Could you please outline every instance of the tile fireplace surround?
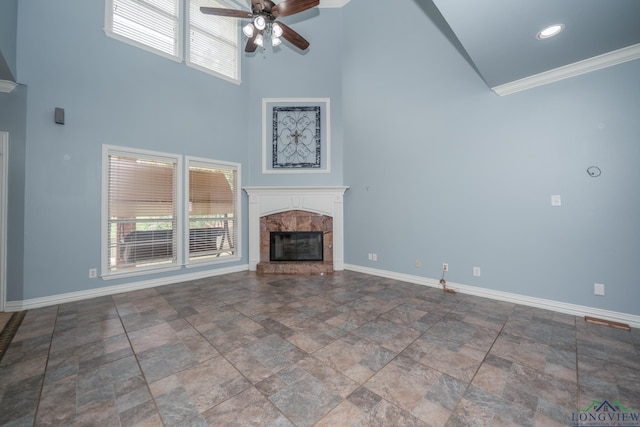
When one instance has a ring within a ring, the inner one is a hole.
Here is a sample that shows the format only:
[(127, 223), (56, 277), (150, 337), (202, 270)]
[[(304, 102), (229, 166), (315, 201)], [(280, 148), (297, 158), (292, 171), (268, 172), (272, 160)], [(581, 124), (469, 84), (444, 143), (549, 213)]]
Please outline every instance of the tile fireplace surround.
[[(317, 274), (344, 270), (344, 229), (343, 196), (348, 187), (340, 186), (338, 187), (243, 187), (249, 198), (249, 270), (265, 273)], [(261, 237), (267, 240), (269, 231), (311, 231), (324, 231), (326, 237), (333, 236), (332, 241), (325, 241), (325, 256), (324, 262), (269, 263), (269, 251), (265, 249), (265, 243), (261, 244)], [(294, 227), (299, 224), (302, 229), (285, 229), (290, 226)]]

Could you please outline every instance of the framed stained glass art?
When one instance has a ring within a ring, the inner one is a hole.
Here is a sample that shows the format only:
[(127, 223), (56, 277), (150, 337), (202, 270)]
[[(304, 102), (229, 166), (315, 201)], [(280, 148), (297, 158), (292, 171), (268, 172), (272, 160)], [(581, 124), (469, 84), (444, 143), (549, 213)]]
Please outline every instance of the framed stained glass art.
[(330, 173), (330, 102), (328, 98), (291, 99), (277, 98), (265, 98), (262, 105), (263, 121), (263, 173)]

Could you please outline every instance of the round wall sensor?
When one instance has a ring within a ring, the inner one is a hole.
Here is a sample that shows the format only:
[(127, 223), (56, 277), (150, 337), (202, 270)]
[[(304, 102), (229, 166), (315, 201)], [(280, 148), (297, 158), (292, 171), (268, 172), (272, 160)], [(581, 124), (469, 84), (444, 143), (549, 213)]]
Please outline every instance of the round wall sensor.
[(587, 169), (587, 173), (592, 177), (597, 177), (601, 175), (601, 169), (595, 166), (592, 166)]

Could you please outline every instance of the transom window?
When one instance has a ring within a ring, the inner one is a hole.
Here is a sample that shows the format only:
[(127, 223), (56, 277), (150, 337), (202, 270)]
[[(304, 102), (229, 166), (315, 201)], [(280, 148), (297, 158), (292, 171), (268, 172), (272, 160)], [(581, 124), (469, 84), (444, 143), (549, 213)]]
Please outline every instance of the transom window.
[(187, 65), (235, 83), (240, 83), (240, 60), (238, 19), (202, 14), (199, 9), (202, 6), (229, 8), (241, 8), (236, 3), (220, 0), (106, 0), (105, 25), (106, 35), (179, 62), (185, 61)]

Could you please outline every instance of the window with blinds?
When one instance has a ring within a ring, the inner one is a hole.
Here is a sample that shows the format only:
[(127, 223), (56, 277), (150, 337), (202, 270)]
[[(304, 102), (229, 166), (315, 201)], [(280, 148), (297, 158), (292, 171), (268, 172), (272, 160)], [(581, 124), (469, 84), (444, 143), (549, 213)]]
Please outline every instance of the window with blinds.
[[(105, 33), (114, 38), (177, 61), (186, 60), (187, 65), (236, 83), (240, 81), (239, 19), (202, 14), (199, 10), (200, 6), (245, 9), (247, 4), (238, 5), (234, 1), (224, 2), (220, 0), (106, 0)], [(185, 59), (182, 50), (187, 51)], [(186, 16), (182, 12), (186, 6)], [(187, 28), (186, 35), (183, 28)]]
[(237, 225), (238, 175), (239, 165), (206, 161), (201, 159), (188, 158), (188, 190), (189, 194), (188, 207), (188, 262), (200, 262), (213, 261), (237, 256)]
[(178, 249), (178, 187), (179, 157), (174, 158), (144, 153), (129, 152), (112, 149), (107, 149), (106, 156), (106, 261), (106, 275), (110, 274), (175, 266), (179, 264)]
[(182, 18), (181, 13), (183, 0), (106, 0), (105, 29), (108, 35), (162, 55), (177, 60), (181, 60), (181, 48)]
[(113, 278), (179, 268), (184, 266), (237, 261), (241, 259), (239, 244), (240, 210), (240, 164), (172, 154), (105, 145), (103, 149), (102, 226), (102, 278)]
[(239, 40), (238, 19), (205, 14), (201, 13), (199, 9), (203, 6), (225, 8), (229, 8), (229, 5), (218, 0), (189, 0), (189, 10), (187, 54), (186, 60), (187, 64), (206, 72), (211, 72), (234, 82), (239, 80), (240, 61), (239, 54)]

